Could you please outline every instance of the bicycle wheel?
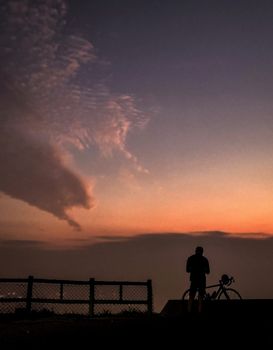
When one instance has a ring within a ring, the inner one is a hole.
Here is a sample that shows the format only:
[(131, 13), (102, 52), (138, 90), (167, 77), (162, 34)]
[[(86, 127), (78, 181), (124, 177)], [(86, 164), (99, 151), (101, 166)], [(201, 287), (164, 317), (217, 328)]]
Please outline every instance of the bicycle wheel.
[(241, 295), (235, 290), (231, 288), (226, 288), (224, 291), (223, 289), (219, 295), (218, 299), (230, 299), (235, 300), (235, 299), (239, 300), (237, 299), (242, 299)]
[[(189, 300), (190, 293), (190, 289), (189, 289), (187, 290), (186, 290), (182, 296), (182, 300)], [(205, 299), (210, 299), (209, 294), (205, 293), (204, 298)], [(194, 300), (198, 300), (198, 290), (195, 295), (195, 296)]]
[(182, 300), (189, 300), (190, 290), (188, 290), (190, 289), (186, 290), (182, 296)]

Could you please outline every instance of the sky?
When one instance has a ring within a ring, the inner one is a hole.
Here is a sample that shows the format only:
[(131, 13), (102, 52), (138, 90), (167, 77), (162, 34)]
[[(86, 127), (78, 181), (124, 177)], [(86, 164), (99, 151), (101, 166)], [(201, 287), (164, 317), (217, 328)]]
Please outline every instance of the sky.
[[(0, 78), (0, 239), (4, 247), (11, 242), (33, 242), (71, 249), (84, 249), (105, 239), (123, 237), (132, 242), (139, 236), (185, 234), (190, 237), (210, 236), (215, 232), (221, 232), (233, 242), (242, 238), (247, 242), (270, 241), (273, 231), (272, 211), (273, 203), (273, 102), (272, 98), (273, 68), (272, 64), (273, 4), (268, 0), (182, 0), (178, 1), (148, 0), (94, 0), (90, 1), (62, 0), (0, 0)], [(16, 274), (18, 265), (15, 261), (12, 274)]]

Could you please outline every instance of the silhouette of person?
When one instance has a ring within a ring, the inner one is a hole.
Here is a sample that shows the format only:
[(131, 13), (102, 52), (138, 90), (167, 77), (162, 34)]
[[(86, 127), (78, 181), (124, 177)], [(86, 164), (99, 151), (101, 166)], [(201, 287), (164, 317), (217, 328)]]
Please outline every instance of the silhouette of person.
[(210, 269), (209, 262), (207, 258), (203, 256), (203, 247), (197, 246), (195, 250), (195, 254), (191, 256), (187, 260), (186, 269), (187, 273), (190, 273), (190, 292), (188, 304), (188, 311), (191, 312), (192, 310), (193, 301), (197, 292), (198, 292), (198, 312), (202, 312), (203, 300), (205, 294), (206, 284), (206, 274), (210, 274)]

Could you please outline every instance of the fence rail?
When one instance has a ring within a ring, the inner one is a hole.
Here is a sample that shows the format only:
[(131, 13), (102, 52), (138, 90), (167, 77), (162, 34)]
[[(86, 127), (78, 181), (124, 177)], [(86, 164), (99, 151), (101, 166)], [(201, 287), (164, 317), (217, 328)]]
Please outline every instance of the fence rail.
[(10, 307), (5, 309), (16, 311), (16, 306), (20, 305), (22, 309), (29, 313), (39, 305), (39, 307), (47, 305), (82, 305), (86, 307), (86, 312), (75, 311), (72, 313), (88, 313), (91, 317), (97, 314), (95, 308), (103, 305), (110, 306), (120, 306), (135, 307), (145, 306), (145, 312), (153, 313), (153, 299), (152, 282), (149, 278), (147, 281), (102, 281), (91, 278), (86, 281), (66, 280), (48, 279), (36, 278), (30, 276), (27, 278), (0, 278), (0, 313), (3, 313), (3, 304)]

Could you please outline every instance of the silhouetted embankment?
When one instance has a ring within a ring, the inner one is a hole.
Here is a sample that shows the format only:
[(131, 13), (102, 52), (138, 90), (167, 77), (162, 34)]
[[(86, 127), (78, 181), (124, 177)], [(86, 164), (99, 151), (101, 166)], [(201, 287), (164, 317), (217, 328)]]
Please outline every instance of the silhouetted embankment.
[(218, 312), (206, 312), (199, 314), (194, 312), (191, 314), (185, 313), (171, 317), (161, 314), (121, 317), (99, 317), (90, 319), (86, 317), (61, 316), (37, 317), (27, 319), (23, 317), (0, 320), (0, 329), (1, 349), (9, 349), (26, 347), (30, 349), (64, 349), (71, 348), (75, 349), (100, 347), (107, 348), (117, 347), (125, 349), (150, 347), (154, 349), (164, 347), (168, 349), (182, 349), (200, 347), (219, 348), (273, 348), (273, 321), (272, 314), (255, 308), (246, 312), (237, 312), (235, 308), (228, 313)]
[[(203, 300), (203, 313), (205, 316), (216, 317), (233, 317), (234, 314), (238, 317), (248, 317), (252, 318), (254, 314), (257, 317), (270, 319), (273, 314), (273, 299), (247, 299), (238, 300)], [(161, 316), (172, 317), (176, 317), (183, 316), (188, 313), (188, 307), (187, 300), (169, 300), (163, 308), (161, 312)], [(194, 301), (193, 308), (194, 313), (196, 313), (198, 308), (197, 301)]]

